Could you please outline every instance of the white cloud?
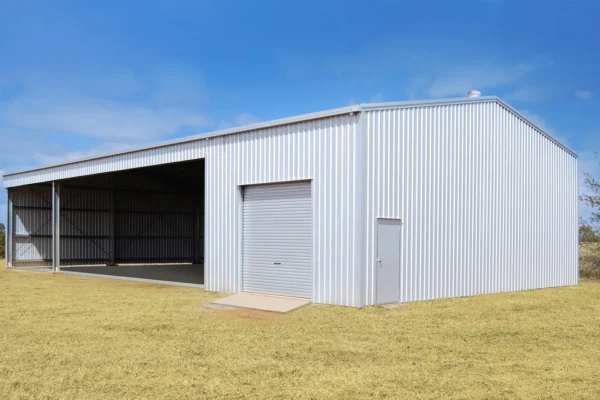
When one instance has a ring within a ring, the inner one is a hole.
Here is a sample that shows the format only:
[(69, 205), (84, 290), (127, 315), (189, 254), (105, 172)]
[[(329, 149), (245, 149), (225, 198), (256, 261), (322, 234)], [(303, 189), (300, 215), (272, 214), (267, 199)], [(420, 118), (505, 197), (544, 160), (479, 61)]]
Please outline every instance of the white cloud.
[(198, 105), (204, 104), (208, 102), (208, 91), (206, 87), (203, 74), (190, 66), (179, 64), (173, 64), (159, 67), (154, 78), (155, 84), (153, 100), (161, 104), (184, 106), (189, 104)]
[(545, 118), (539, 114), (532, 112), (528, 110), (521, 110), (520, 113), (534, 124), (538, 126), (540, 128), (549, 133), (551, 129), (547, 126), (547, 122)]
[[(147, 84), (130, 69), (120, 69), (109, 72), (105, 77), (97, 78), (89, 83), (79, 82), (76, 84), (80, 87), (90, 86), (92, 93), (101, 96), (118, 97), (126, 97), (143, 91), (147, 89)], [(70, 90), (76, 90), (76, 88), (71, 87)]]
[(537, 113), (526, 110), (520, 110), (520, 113), (531, 122), (539, 128), (545, 132), (550, 135), (564, 145), (570, 148), (572, 147), (570, 143), (572, 136), (563, 132), (557, 132), (547, 121), (543, 116)]
[(131, 142), (117, 142), (103, 142), (84, 150), (76, 151), (68, 149), (63, 149), (63, 151), (58, 153), (53, 152), (43, 153), (39, 151), (32, 152), (32, 155), (38, 165), (48, 165), (84, 159), (96, 156), (129, 150), (138, 146), (140, 144), (131, 144)]
[[(400, 88), (400, 94), (410, 99), (464, 97), (470, 89), (480, 90), (485, 95), (504, 94), (513, 90), (513, 98), (531, 101), (541, 101), (548, 96), (547, 88), (523, 89), (523, 85), (531, 84), (528, 79), (532, 72), (545, 69), (553, 65), (553, 60), (547, 55), (535, 55), (525, 60), (498, 60), (493, 58), (492, 53), (488, 57), (465, 50), (464, 43), (441, 42), (437, 41), (432, 50), (427, 48), (426, 42), (416, 46), (409, 37), (388, 37), (376, 43), (370, 43), (354, 47), (351, 51), (340, 52), (314, 53), (309, 58), (304, 54), (278, 54), (283, 66), (290, 76), (307, 78), (311, 77), (320, 78), (319, 74), (328, 73), (350, 82), (375, 81), (384, 76), (396, 77), (389, 83), (391, 87), (404, 87), (404, 94)], [(291, 73), (292, 68), (295, 72), (301, 66), (302, 74)], [(458, 48), (458, 51), (449, 51), (450, 48)], [(357, 102), (347, 101), (348, 104)]]
[(262, 121), (262, 119), (249, 113), (242, 113), (232, 118), (234, 119), (226, 121), (222, 121), (218, 124), (219, 129), (224, 129), (242, 126), (254, 124)]
[(407, 96), (409, 100), (415, 99), (420, 97), (420, 93), (422, 89), (428, 86), (432, 81), (431, 77), (426, 74), (418, 74), (412, 78), (407, 89)]
[(198, 129), (211, 125), (210, 119), (202, 110), (202, 106), (209, 100), (202, 72), (189, 66), (175, 64), (153, 69), (141, 74), (131, 69), (119, 69), (102, 74), (81, 76), (58, 72), (47, 75), (31, 72), (12, 75), (13, 88), (11, 97), (5, 97), (0, 103), (0, 168), (11, 171), (23, 168), (117, 151), (171, 138), (183, 133), (197, 133)]
[(592, 98), (593, 97), (593, 93), (589, 91), (585, 90), (579, 90), (575, 92), (575, 97), (582, 100), (588, 100)]
[(142, 141), (153, 140), (169, 135), (183, 127), (200, 127), (207, 124), (208, 119), (198, 112), (177, 108), (133, 105), (99, 99), (74, 96), (70, 98), (44, 98), (26, 97), (8, 103), (0, 104), (0, 120), (14, 129), (44, 133), (57, 133), (79, 135), (98, 138)]
[(452, 96), (464, 96), (470, 89), (474, 89), (482, 91), (486, 89), (492, 89), (512, 84), (534, 69), (533, 65), (521, 63), (511, 67), (501, 67), (486, 65), (458, 67), (441, 72), (423, 89), (425, 94), (430, 97), (436, 98)]
[(364, 97), (361, 102), (357, 97), (351, 97), (343, 99), (343, 103), (348, 106), (352, 106), (367, 102), (370, 103), (380, 103), (385, 101), (383, 94), (379, 93), (378, 93), (368, 98), (368, 100)]
[(548, 91), (537, 88), (527, 87), (521, 87), (503, 96), (506, 100), (510, 101), (531, 102), (537, 102), (545, 100), (549, 97)]
[(382, 94), (380, 93), (379, 93), (370, 98), (370, 102), (375, 103), (383, 102), (384, 98)]

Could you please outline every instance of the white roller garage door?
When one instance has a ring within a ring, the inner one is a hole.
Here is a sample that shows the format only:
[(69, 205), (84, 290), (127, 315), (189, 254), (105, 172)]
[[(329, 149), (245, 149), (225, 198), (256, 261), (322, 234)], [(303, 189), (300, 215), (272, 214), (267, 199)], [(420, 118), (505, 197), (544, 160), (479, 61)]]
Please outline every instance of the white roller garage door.
[(242, 241), (243, 253), (242, 291), (311, 298), (312, 237), (311, 186), (309, 182), (265, 185), (248, 186), (244, 189), (243, 212), (243, 236)]

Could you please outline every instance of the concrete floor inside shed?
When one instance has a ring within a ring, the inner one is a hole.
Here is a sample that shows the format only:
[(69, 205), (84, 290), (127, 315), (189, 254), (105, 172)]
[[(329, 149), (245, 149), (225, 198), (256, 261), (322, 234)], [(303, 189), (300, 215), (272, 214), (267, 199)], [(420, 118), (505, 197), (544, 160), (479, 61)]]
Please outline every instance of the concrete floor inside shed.
[(204, 285), (204, 265), (200, 264), (170, 264), (160, 265), (153, 264), (149, 265), (130, 265), (108, 266), (83, 266), (61, 267), (61, 272), (70, 272), (90, 274), (105, 275), (117, 278), (117, 277), (149, 280), (200, 285)]

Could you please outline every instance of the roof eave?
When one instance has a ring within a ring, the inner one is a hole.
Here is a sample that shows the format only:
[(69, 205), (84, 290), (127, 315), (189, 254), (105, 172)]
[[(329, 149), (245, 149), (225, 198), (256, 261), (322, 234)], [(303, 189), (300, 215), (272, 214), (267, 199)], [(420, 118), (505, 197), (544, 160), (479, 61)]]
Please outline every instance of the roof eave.
[(534, 128), (540, 132), (550, 140), (569, 153), (575, 158), (579, 158), (578, 154), (552, 135), (547, 132), (543, 129), (503, 100), (499, 98), (496, 98), (496, 101), (501, 105), (516, 115)]
[(362, 110), (366, 111), (375, 110), (380, 110), (400, 108), (407, 108), (425, 106), (432, 106), (443, 105), (460, 104), (486, 102), (490, 102), (500, 100), (495, 96), (481, 96), (479, 97), (468, 97), (433, 100), (422, 100), (406, 101), (394, 102), (372, 103), (368, 103), (360, 104)]

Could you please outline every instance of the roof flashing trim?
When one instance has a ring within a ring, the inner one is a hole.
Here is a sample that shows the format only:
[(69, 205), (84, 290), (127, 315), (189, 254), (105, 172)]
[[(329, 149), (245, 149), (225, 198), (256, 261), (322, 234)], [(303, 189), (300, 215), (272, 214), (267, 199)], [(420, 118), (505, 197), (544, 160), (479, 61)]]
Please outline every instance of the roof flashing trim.
[(442, 99), (434, 100), (419, 100), (395, 102), (371, 103), (361, 104), (361, 109), (364, 111), (381, 110), (403, 108), (430, 106), (476, 103), (485, 102), (491, 102), (500, 100), (495, 96), (482, 96), (475, 98), (470, 98), (466, 97), (462, 98)]

